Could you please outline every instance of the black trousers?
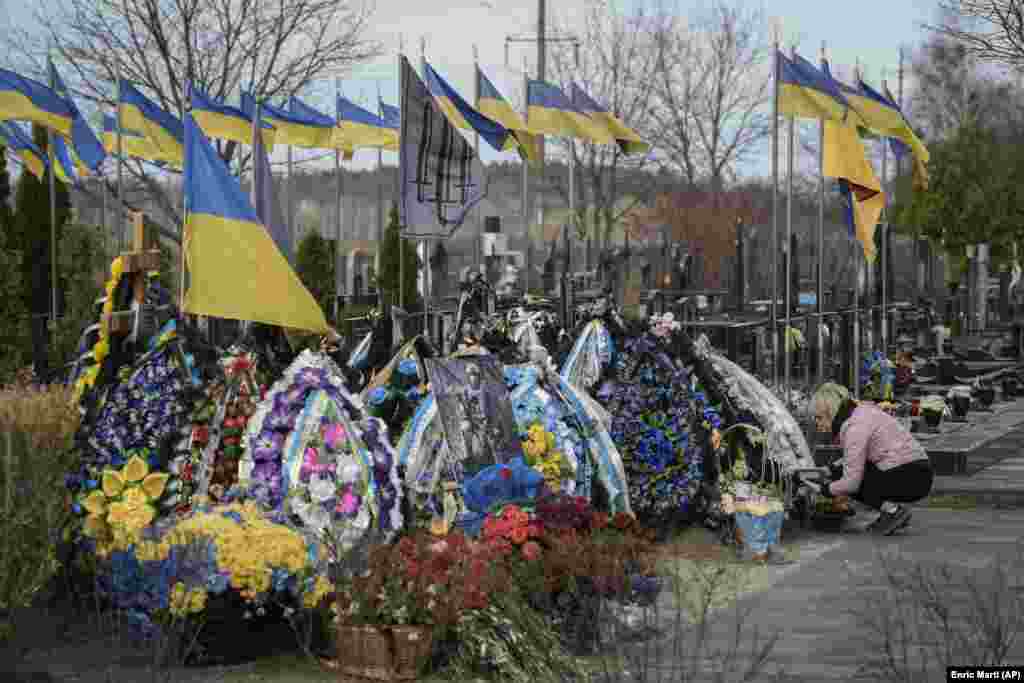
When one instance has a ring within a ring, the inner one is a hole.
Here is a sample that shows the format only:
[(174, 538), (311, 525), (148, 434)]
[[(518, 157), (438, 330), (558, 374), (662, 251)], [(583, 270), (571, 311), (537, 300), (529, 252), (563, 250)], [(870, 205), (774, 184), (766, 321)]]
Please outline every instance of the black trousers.
[(850, 496), (874, 509), (880, 509), (884, 502), (903, 503), (915, 502), (926, 497), (931, 491), (934, 475), (930, 460), (920, 460), (883, 471), (878, 469), (873, 463), (866, 463), (862, 483), (859, 491)]

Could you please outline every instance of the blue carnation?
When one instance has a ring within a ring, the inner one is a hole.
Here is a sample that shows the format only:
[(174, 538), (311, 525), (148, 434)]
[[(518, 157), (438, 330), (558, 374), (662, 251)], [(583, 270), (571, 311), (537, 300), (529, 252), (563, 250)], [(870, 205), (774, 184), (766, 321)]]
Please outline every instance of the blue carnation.
[(378, 387), (371, 391), (368, 397), (368, 400), (371, 405), (379, 407), (383, 405), (390, 397), (388, 390), (384, 387)]
[(414, 359), (405, 359), (400, 362), (398, 366), (398, 372), (406, 378), (410, 378), (410, 379), (418, 377), (418, 365)]

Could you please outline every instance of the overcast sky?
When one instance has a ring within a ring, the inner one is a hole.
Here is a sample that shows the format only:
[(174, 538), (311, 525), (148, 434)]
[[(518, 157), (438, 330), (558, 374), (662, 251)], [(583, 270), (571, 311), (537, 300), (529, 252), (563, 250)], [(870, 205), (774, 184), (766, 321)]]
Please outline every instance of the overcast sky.
[[(398, 104), (397, 52), (403, 40), (406, 54), (416, 62), (420, 53), (420, 39), (425, 38), (427, 59), (468, 99), (472, 98), (473, 45), (477, 47), (482, 67), (492, 71), (505, 61), (505, 36), (535, 33), (537, 17), (537, 0), (377, 0), (368, 37), (380, 41), (387, 52), (382, 58), (359, 68), (341, 84), (345, 95), (375, 110), (378, 86), (386, 102)], [(761, 4), (767, 17), (781, 20), (786, 43), (794, 42), (802, 55), (815, 61), (824, 40), (832, 62), (844, 76), (858, 59), (868, 81), (878, 84), (885, 75), (894, 91), (899, 46), (914, 50), (924, 36), (919, 24), (936, 19), (936, 0), (859, 0), (852, 2), (797, 0), (766, 0)], [(9, 25), (30, 25), (34, 3), (26, 0), (0, 0), (1, 20)], [(549, 15), (562, 18), (569, 27), (580, 21), (585, 0), (547, 0)], [(531, 70), (535, 68), (536, 45), (518, 44), (510, 48), (510, 63), (520, 69), (525, 57)], [(311, 101), (330, 112), (332, 84), (323, 83), (307, 94)], [(702, 7), (702, 0), (666, 0), (666, 4), (684, 15)], [(361, 168), (376, 164), (376, 153), (364, 150), (352, 163)], [(744, 170), (745, 175), (759, 175), (768, 169), (766, 148), (765, 162)], [(500, 155), (484, 148), (482, 155), (485, 160), (518, 158), (513, 154)], [(620, 6), (628, 10), (634, 0), (619, 0)], [(394, 163), (396, 155), (385, 153), (385, 163)]]

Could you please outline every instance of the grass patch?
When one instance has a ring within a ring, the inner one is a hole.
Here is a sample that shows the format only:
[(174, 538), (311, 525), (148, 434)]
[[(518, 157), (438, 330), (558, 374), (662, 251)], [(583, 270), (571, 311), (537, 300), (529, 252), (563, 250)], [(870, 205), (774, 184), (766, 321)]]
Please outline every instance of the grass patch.
[(221, 683), (319, 683), (337, 682), (339, 674), (299, 654), (290, 654), (257, 659), (253, 666), (241, 671), (229, 671), (222, 674), (218, 679)]
[(964, 510), (971, 510), (976, 509), (979, 505), (977, 498), (969, 494), (957, 494), (953, 495), (941, 495), (929, 497), (924, 503), (924, 507), (939, 509)]

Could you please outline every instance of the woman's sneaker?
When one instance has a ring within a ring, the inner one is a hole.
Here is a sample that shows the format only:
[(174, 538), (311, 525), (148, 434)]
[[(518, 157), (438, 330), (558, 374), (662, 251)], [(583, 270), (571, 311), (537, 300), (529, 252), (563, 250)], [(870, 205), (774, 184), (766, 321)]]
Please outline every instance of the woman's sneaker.
[(868, 529), (876, 534), (888, 536), (907, 526), (912, 516), (910, 511), (900, 504), (894, 512), (883, 512), (878, 519)]

